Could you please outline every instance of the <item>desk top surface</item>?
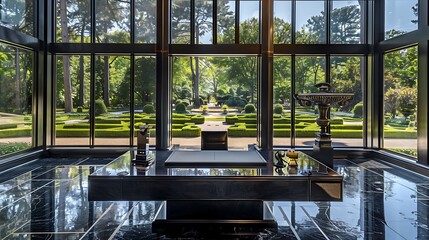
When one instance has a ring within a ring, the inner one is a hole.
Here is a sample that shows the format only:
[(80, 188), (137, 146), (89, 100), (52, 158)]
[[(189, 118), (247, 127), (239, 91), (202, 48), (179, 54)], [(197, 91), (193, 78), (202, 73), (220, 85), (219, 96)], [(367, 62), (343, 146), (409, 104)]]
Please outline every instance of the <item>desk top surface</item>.
[[(131, 160), (135, 158), (136, 151), (130, 151), (125, 153), (104, 167), (97, 170), (90, 176), (117, 176), (121, 177), (146, 176), (169, 176), (173, 177), (178, 176), (200, 177), (243, 176), (298, 177), (318, 177), (322, 176), (331, 177), (341, 177), (338, 173), (322, 164), (311, 157), (301, 152), (298, 152), (298, 157), (296, 161), (297, 167), (288, 167), (287, 163), (291, 160), (287, 157), (283, 157), (284, 161), (282, 165), (274, 158), (274, 164), (269, 164), (265, 167), (245, 167), (241, 168), (233, 167), (229, 168), (221, 167), (200, 167), (196, 166), (190, 167), (179, 167), (165, 168), (164, 163), (157, 163), (156, 158), (156, 152), (149, 152), (148, 156), (151, 160), (148, 166), (137, 166), (133, 164)], [(205, 151), (195, 151), (195, 157), (201, 156)], [(187, 154), (190, 158), (194, 156), (190, 150)], [(231, 156), (239, 154), (239, 152), (231, 152)], [(244, 155), (249, 154), (248, 152), (243, 152)], [(163, 166), (157, 167), (157, 164)], [(227, 152), (222, 154), (229, 154)]]

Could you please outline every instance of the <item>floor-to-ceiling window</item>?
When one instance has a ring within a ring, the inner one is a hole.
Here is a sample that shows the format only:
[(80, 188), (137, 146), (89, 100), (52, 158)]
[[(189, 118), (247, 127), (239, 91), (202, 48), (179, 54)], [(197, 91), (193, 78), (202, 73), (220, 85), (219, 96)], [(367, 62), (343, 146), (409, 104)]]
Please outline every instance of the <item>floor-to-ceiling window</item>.
[(31, 51), (22, 49), (5, 44), (0, 43), (0, 156), (4, 155), (32, 147), (33, 111), (33, 54)]
[(0, 4), (0, 25), (2, 32), (0, 39), (0, 157), (12, 153), (31, 148), (34, 144), (33, 137), (34, 127), (34, 105), (33, 101), (34, 93), (34, 53), (32, 47), (28, 46), (29, 41), (37, 41), (33, 36), (35, 23), (34, 16), (35, 7), (33, 1), (16, 0), (14, 1), (2, 1)]
[[(170, 77), (172, 95), (168, 97), (172, 112), (176, 111), (176, 78), (175, 69), (180, 69), (189, 81), (182, 84), (182, 89), (190, 88), (192, 107), (185, 106), (186, 110), (203, 116), (206, 121), (219, 121), (236, 135), (243, 126), (227, 125), (235, 112), (238, 118), (248, 115), (244, 136), (253, 138), (255, 120), (257, 130), (259, 122), (252, 114), (223, 104), (228, 100), (241, 100), (254, 105), (257, 115), (266, 113), (257, 100), (265, 95), (257, 89), (267, 77), (261, 70), (263, 53), (261, 49), (266, 43), (262, 36), (261, 26), (265, 26), (262, 1), (228, 1), (176, 0), (166, 1), (168, 8), (162, 9), (155, 0), (99, 1), (84, 0), (78, 1), (52, 0), (55, 15), (46, 14), (54, 27), (52, 34), (54, 43), (45, 46), (53, 55), (52, 87), (47, 85), (46, 90), (53, 90), (52, 143), (58, 146), (100, 146), (105, 145), (126, 146), (135, 144), (135, 131), (140, 124), (148, 124), (151, 128), (151, 144), (155, 145), (156, 123), (158, 112), (156, 98), (158, 78), (155, 71), (161, 66)], [(354, 99), (345, 106), (332, 106), (331, 130), (334, 147), (377, 146), (377, 136), (381, 147), (415, 156), (418, 151), (418, 129), (424, 131), (425, 123), (418, 123), (417, 101), (421, 103), (422, 79), (418, 79), (418, 58), (428, 34), (419, 25), (419, 1), (385, 1), (380, 5), (374, 1), (342, 0), (275, 0), (273, 13), (273, 41), (274, 46), (273, 77), (273, 146), (310, 146), (318, 129), (315, 123), (317, 108), (299, 106), (293, 99), (293, 93), (315, 92), (314, 83), (327, 82), (332, 84), (334, 92), (354, 93)], [(8, 79), (23, 79), (13, 90), (25, 95), (19, 98), (33, 99), (26, 110), (2, 110), (22, 113), (24, 118), (17, 127), (25, 127), (27, 144), (33, 144), (28, 128), (34, 133), (33, 118), (34, 101), (33, 84), (33, 73), (37, 73), (39, 78), (50, 78), (49, 55), (44, 72), (34, 67), (45, 65), (42, 59), (33, 57), (33, 51), (39, 49), (29, 44), (27, 39), (42, 37), (43, 33), (34, 20), (41, 11), (33, 1), (3, 1), (0, 10), (0, 27), (4, 30), (2, 47), (4, 55), (2, 83), (12, 84)], [(382, 74), (373, 77), (367, 70), (372, 61), (366, 57), (381, 53), (384, 69), (378, 69)], [(365, 111), (368, 104), (380, 111), (384, 110), (383, 119), (376, 123)], [(378, 30), (379, 24), (373, 21), (384, 22), (380, 44), (374, 42), (375, 50), (366, 44), (378, 33), (367, 30)], [(412, 150), (402, 150), (394, 146), (397, 134), (405, 142), (413, 141)], [(158, 61), (159, 52), (171, 55), (171, 63)], [(368, 18), (372, 5), (385, 7), (374, 10), (380, 17)], [(225, 113), (225, 118), (202, 115), (207, 111)], [(224, 85), (208, 85), (208, 81), (224, 81), (232, 81)], [(372, 82), (384, 87), (376, 93), (371, 91)], [(160, 52), (160, 39), (166, 39), (167, 47)], [(373, 105), (378, 93), (382, 104)], [(158, 26), (162, 17), (170, 24)], [(177, 59), (188, 59), (180, 68)], [(254, 69), (249, 71), (247, 66), (252, 64)], [(14, 105), (2, 103), (10, 108)], [(403, 125), (396, 125), (401, 119)], [(231, 59), (229, 63), (221, 59)], [(11, 75), (13, 67), (16, 74)]]
[(383, 142), (385, 148), (413, 156), (417, 156), (417, 136), (418, 124), (417, 120), (418, 106), (418, 100), (417, 96), (418, 88), (418, 57), (417, 52), (418, 48), (416, 46), (386, 53), (384, 56), (384, 136)]

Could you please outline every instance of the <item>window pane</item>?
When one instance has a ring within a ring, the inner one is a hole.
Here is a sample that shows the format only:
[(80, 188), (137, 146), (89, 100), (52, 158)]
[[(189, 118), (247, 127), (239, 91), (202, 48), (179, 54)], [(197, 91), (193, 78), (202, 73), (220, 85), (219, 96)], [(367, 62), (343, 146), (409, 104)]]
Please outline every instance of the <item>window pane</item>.
[(33, 72), (33, 53), (28, 51), (6, 45), (7, 44), (0, 44), (0, 133), (0, 156), (32, 147), (32, 108)]
[(415, 156), (417, 155), (417, 132), (418, 128), (417, 117), (417, 93), (418, 63), (417, 46), (392, 52), (385, 55), (384, 84), (384, 147), (396, 151)]
[(173, 144), (177, 144), (181, 148), (190, 148), (197, 149), (201, 148), (201, 131), (210, 130), (228, 131), (228, 149), (248, 149), (248, 144), (255, 144), (256, 140), (257, 82), (258, 57), (214, 57), (188, 56), (186, 57), (173, 57), (173, 80), (172, 93), (173, 99), (172, 126)]
[(273, 85), (274, 96), (273, 103), (274, 101), (273, 128), (274, 126), (273, 135), (274, 137), (273, 142), (275, 146), (290, 146), (291, 144), (290, 138), (291, 126), (291, 82), (292, 84), (291, 75), (291, 56), (280, 56), (274, 58), (274, 87)]
[[(135, 57), (135, 74), (134, 97), (135, 111), (134, 115), (135, 119), (135, 124), (134, 129), (137, 130), (139, 125), (145, 124), (149, 125), (150, 129), (149, 145), (156, 145), (156, 127), (155, 123), (156, 119), (156, 57), (149, 57), (143, 56), (141, 57)], [(138, 144), (137, 143), (137, 135), (135, 135), (134, 145)]]
[(123, 56), (100, 56), (96, 56), (95, 77), (95, 140), (94, 145), (130, 145), (130, 90), (129, 86), (130, 78), (130, 58)]
[(57, 36), (56, 41), (59, 42), (67, 42), (86, 43), (90, 42), (91, 21), (90, 16), (90, 0), (77, 1), (73, 1), (57, 0), (56, 12), (57, 16), (57, 20), (56, 22), (58, 31), (56, 32)]
[(34, 21), (34, 10), (33, 1), (23, 0), (4, 0), (0, 2), (0, 25), (14, 30), (22, 32), (29, 35), (33, 35), (34, 33), (33, 27)]
[(296, 43), (305, 43), (309, 44), (320, 43), (326, 43), (326, 18), (324, 10), (325, 6), (324, 1), (304, 1), (298, 0), (296, 4)]
[(56, 134), (55, 145), (79, 145), (84, 146), (90, 144), (89, 138), (90, 134), (90, 116), (89, 112), (90, 106), (90, 56), (73, 56), (65, 55), (63, 56), (57, 56), (56, 83), (56, 115), (55, 124)]
[(130, 0), (115, 1), (117, 0), (96, 0), (95, 8), (96, 16), (96, 43), (130, 43)]
[(287, 44), (291, 43), (291, 21), (292, 11), (291, 9), (292, 5), (292, 1), (279, 0), (275, 0), (274, 3), (274, 44)]
[(255, 44), (259, 43), (259, 28), (260, 28), (259, 24), (260, 12), (260, 1), (250, 0), (248, 1), (240, 1), (240, 33), (239, 37), (240, 41), (240, 44)]
[(390, 0), (385, 2), (385, 28), (386, 32), (385, 39), (389, 39), (417, 29), (418, 27), (418, 0)]
[(171, 27), (170, 25), (171, 33), (171, 44), (190, 44), (190, 27), (191, 29), (190, 22), (190, 0), (171, 0)]
[[(295, 93), (305, 93), (318, 92), (318, 89), (313, 86), (317, 83), (326, 81), (325, 66), (325, 57), (319, 56), (297, 56), (295, 69), (296, 73), (295, 80)], [(296, 146), (312, 146), (317, 132), (320, 130), (316, 122), (316, 118), (318, 117), (317, 106), (300, 106), (296, 101), (295, 108), (295, 122)]]
[(345, 44), (346, 43), (361, 43), (361, 39), (363, 39), (363, 36), (361, 36), (361, 23), (363, 19), (360, 4), (365, 3), (362, 1), (346, 1), (332, 1), (332, 7), (330, 23), (331, 33), (330, 39), (331, 43)]
[(212, 43), (213, 15), (213, 4), (212, 0), (195, 0), (195, 44), (207, 44)]
[(219, 0), (218, 2), (217, 11), (218, 15), (217, 26), (217, 35), (218, 33), (217, 39), (218, 43), (223, 44), (233, 44), (235, 41), (235, 16), (236, 18), (235, 11), (235, 1)]
[(362, 57), (356, 56), (334, 56), (330, 58), (331, 60), (331, 85), (333, 88), (335, 93), (355, 93), (353, 98), (346, 106), (340, 106), (337, 104), (331, 105), (331, 123), (330, 127), (332, 136), (332, 145), (335, 147), (363, 147), (363, 98), (362, 96), (363, 88), (361, 76), (364, 76), (364, 71), (362, 63)]
[(156, 36), (157, 32), (156, 25), (157, 18), (156, 11), (156, 0), (136, 0), (135, 3), (135, 43), (156, 43)]

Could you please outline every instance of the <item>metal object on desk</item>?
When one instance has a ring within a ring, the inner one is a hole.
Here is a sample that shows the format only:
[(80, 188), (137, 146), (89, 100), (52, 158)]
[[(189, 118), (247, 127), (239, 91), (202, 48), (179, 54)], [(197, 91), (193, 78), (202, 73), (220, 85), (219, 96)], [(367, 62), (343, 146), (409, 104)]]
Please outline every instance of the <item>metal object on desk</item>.
[(134, 159), (132, 160), (132, 164), (136, 165), (139, 169), (149, 167), (151, 159), (149, 155), (149, 126), (147, 125), (141, 125), (139, 126), (139, 130), (137, 133), (137, 153)]

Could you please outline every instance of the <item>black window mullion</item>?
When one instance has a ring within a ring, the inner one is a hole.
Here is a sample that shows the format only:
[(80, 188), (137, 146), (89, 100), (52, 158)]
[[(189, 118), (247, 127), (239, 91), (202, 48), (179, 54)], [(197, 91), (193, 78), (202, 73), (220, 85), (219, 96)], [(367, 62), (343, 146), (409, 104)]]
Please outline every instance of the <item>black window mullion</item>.
[(240, 21), (240, 0), (235, 0), (235, 32), (235, 44), (239, 44), (240, 43), (239, 39)]
[(130, 113), (131, 111), (130, 118), (130, 146), (133, 146), (134, 144), (134, 134), (135, 114), (135, 104), (134, 100), (135, 88), (135, 55), (131, 53), (130, 62), (130, 109)]
[(291, 9), (292, 13), (291, 20), (291, 44), (295, 44), (296, 42), (296, 35), (295, 37), (296, 31), (296, 0), (293, 0), (292, 3)]
[(295, 110), (295, 100), (294, 96), (296, 89), (295, 87), (296, 85), (295, 79), (296, 73), (295, 69), (296, 65), (296, 55), (292, 55), (291, 58), (291, 93), (290, 91), (291, 97), (290, 96), (291, 102), (291, 123), (290, 134), (291, 146), (294, 147), (295, 147), (296, 143), (295, 138), (296, 138), (295, 127), (295, 115), (296, 117)]
[(135, 5), (135, 1), (137, 0), (130, 0), (130, 10), (131, 8), (130, 15), (130, 43), (133, 44), (135, 43), (135, 10), (136, 12)]
[(213, 0), (213, 18), (212, 29), (213, 27), (212, 36), (212, 42), (213, 44), (217, 44), (217, 12), (217, 8), (218, 2), (217, 0)]
[(195, 0), (190, 0), (190, 35), (191, 39), (190, 40), (190, 44), (195, 44), (195, 11)]
[(91, 67), (90, 86), (90, 134), (90, 146), (94, 146), (95, 140), (95, 54), (91, 54), (91, 59), (90, 63)]
[(95, 0), (91, 0), (90, 8), (91, 8), (90, 12), (91, 20), (91, 43), (95, 43), (96, 28), (95, 5)]
[(330, 38), (331, 26), (330, 22), (331, 24), (330, 18), (331, 20), (331, 15), (332, 3), (333, 5), (332, 0), (329, 0), (325, 1), (325, 24), (326, 28), (325, 39), (326, 44), (330, 44)]
[[(94, 146), (95, 140), (95, 65), (95, 54), (93, 53), (91, 54), (90, 65), (90, 110), (90, 132), (89, 137), (90, 135), (90, 140), (89, 142), (90, 146)], [(96, 27), (96, 16), (95, 18), (96, 13), (95, 8), (96, 4), (96, 0), (91, 0), (90, 8), (91, 24), (91, 43), (95, 43)]]

